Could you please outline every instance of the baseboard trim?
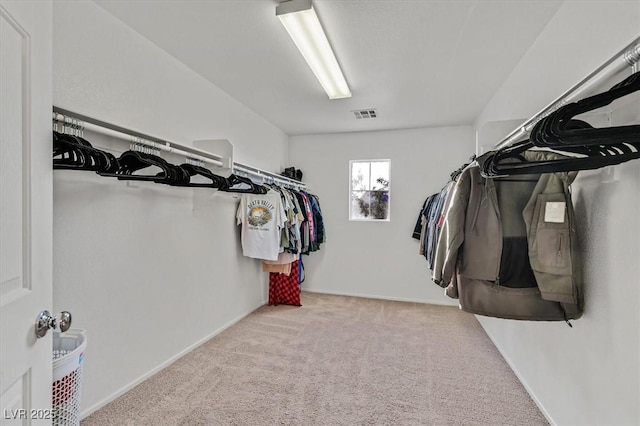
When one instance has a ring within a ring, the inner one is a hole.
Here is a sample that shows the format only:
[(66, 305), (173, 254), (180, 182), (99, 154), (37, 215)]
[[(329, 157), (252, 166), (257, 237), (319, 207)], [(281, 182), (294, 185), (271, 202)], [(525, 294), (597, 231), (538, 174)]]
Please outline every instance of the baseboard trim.
[(226, 323), (211, 333), (167, 360), (137, 379), (121, 388), (99, 402), (84, 410), (80, 414), (80, 420), (84, 419), (116, 399), (170, 365), (179, 359), (235, 324), (252, 313), (254, 310), (267, 303), (265, 299), (261, 305), (237, 317)]
[(516, 366), (506, 354), (505, 354), (492, 335), (483, 324), (481, 320), (479, 322), (485, 332), (501, 355), (518, 379), (532, 399), (543, 415), (551, 426), (558, 426), (553, 420), (551, 416), (535, 393), (526, 381)]
[(385, 296), (366, 294), (343, 292), (325, 291), (327, 290), (315, 289), (312, 290), (308, 289), (302, 289), (303, 292), (313, 293), (334, 295), (366, 298), (373, 299), (377, 299), (394, 301), (409, 302), (425, 304), (439, 305), (448, 306), (458, 306), (457, 303), (448, 303), (441, 301), (423, 300), (407, 298), (398, 298)]

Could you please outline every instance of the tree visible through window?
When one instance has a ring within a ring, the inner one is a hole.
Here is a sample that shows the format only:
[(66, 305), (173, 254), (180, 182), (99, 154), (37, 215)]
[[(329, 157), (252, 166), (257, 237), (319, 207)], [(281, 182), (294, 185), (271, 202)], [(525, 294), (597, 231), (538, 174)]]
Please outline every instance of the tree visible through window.
[(390, 160), (354, 160), (350, 162), (350, 174), (351, 180), (350, 187), (350, 220), (366, 220), (370, 221), (383, 220), (389, 220), (390, 217), (389, 212), (390, 200), (389, 196), (390, 172)]

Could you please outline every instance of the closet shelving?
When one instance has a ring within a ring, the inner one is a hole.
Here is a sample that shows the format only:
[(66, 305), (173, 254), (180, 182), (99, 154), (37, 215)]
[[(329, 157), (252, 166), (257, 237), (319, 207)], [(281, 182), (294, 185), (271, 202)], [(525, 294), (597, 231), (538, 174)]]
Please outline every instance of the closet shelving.
[[(232, 148), (224, 149), (225, 153), (221, 155), (194, 147), (165, 140), (88, 116), (55, 106), (53, 106), (53, 119), (54, 125), (58, 124), (72, 128), (79, 127), (85, 130), (128, 141), (134, 144), (146, 146), (151, 149), (184, 156), (188, 159), (229, 170), (236, 175), (249, 178), (257, 184), (272, 183), (298, 190), (307, 188), (306, 184), (266, 170), (238, 162), (233, 161)], [(226, 141), (226, 145), (230, 146), (230, 142)]]
[(638, 37), (631, 42), (602, 65), (547, 106), (510, 133), (496, 145), (495, 149), (501, 149), (521, 139), (530, 133), (535, 124), (567, 103), (574, 102), (585, 96), (589, 95), (591, 91), (601, 88), (613, 79), (616, 78), (622, 79), (620, 75), (630, 69), (635, 72), (639, 70), (640, 66), (640, 37)]

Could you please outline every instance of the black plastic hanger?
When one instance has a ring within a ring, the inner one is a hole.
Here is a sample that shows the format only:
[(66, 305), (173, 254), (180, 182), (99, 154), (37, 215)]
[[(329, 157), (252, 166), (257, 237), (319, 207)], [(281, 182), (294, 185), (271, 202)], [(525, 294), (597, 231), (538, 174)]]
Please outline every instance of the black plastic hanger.
[(64, 136), (66, 135), (64, 134), (53, 131), (53, 169), (87, 169), (90, 165), (90, 158), (87, 158), (87, 153), (74, 142)]
[(541, 160), (518, 162), (511, 161), (509, 162), (501, 162), (498, 153), (494, 152), (490, 152), (479, 157), (478, 161), (482, 175), (486, 177), (496, 177), (527, 174), (563, 172), (585, 170), (592, 170), (607, 166), (620, 164), (627, 161), (640, 158), (640, 149), (630, 144), (623, 144), (619, 145), (598, 147), (601, 149), (593, 149), (591, 155), (580, 157), (566, 157), (558, 159), (548, 160)]
[[(175, 186), (197, 187), (216, 188), (220, 188), (228, 184), (227, 179), (221, 176), (215, 175), (209, 169), (199, 166), (185, 163), (178, 166), (181, 168), (188, 174), (188, 179), (186, 183), (180, 184), (176, 184)], [(197, 175), (202, 176), (212, 181), (209, 183), (199, 183), (191, 182), (191, 177)]]
[(535, 146), (550, 147), (585, 145), (598, 145), (622, 143), (640, 143), (640, 125), (615, 126), (602, 128), (584, 127), (577, 127), (573, 126), (575, 116), (609, 105), (614, 101), (640, 90), (640, 72), (636, 72), (607, 91), (563, 106), (537, 123), (530, 134), (530, 139)]
[[(260, 194), (266, 194), (268, 190), (266, 187), (256, 184), (248, 178), (238, 176), (234, 174), (231, 174), (223, 185), (219, 189), (225, 192), (247, 193)], [(243, 187), (233, 187), (236, 185), (240, 185), (245, 184), (249, 186), (249, 188)]]
[[(131, 150), (122, 153), (118, 160), (119, 168), (113, 172), (98, 172), (102, 176), (107, 176), (116, 177), (121, 180), (135, 180), (150, 181), (169, 184), (184, 181), (186, 173), (182, 174), (172, 165), (165, 160), (158, 156)], [(135, 173), (153, 166), (160, 167), (161, 172), (153, 175)]]
[(54, 130), (53, 135), (53, 169), (66, 169), (85, 170), (99, 172), (109, 172), (118, 169), (117, 159), (111, 154), (95, 148), (85, 139), (79, 136), (56, 132)]
[[(640, 158), (640, 143), (631, 143), (615, 142), (583, 145), (577, 144), (551, 144), (553, 152), (565, 155), (567, 157), (550, 160), (527, 161), (523, 156), (524, 152), (536, 147), (532, 139), (520, 141), (496, 151), (483, 156), (481, 167), (481, 174), (486, 177), (496, 177), (534, 173), (551, 173), (595, 169), (628, 161), (634, 159)], [(582, 120), (572, 119), (567, 122), (565, 126), (569, 131), (580, 130), (595, 130), (590, 124)], [(543, 136), (544, 124), (535, 127), (539, 141), (547, 135)]]

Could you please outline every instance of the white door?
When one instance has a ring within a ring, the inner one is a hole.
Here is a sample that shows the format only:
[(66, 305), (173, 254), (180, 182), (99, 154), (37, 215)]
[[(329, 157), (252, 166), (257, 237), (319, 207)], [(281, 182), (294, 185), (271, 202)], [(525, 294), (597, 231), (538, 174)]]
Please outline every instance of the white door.
[(34, 328), (36, 317), (43, 310), (52, 310), (52, 160), (51, 136), (52, 80), (52, 5), (50, 1), (0, 1), (0, 424), (51, 424), (52, 332), (42, 338), (36, 339)]

